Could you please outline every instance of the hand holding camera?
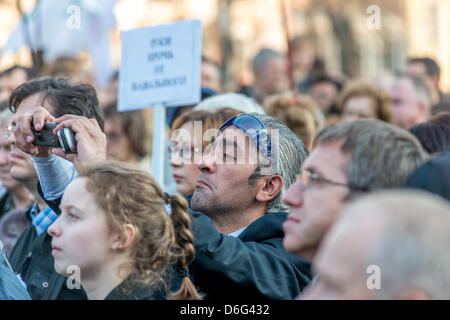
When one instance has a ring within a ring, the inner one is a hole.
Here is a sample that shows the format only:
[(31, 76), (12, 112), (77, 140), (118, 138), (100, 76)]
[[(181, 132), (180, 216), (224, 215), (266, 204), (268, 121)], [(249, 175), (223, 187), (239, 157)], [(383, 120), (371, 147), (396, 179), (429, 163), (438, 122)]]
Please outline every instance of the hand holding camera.
[(17, 119), (14, 131), (15, 141), (16, 146), (23, 151), (38, 157), (45, 157), (54, 154), (72, 162), (93, 162), (106, 160), (106, 137), (96, 120), (80, 116), (68, 114), (56, 119), (43, 107), (39, 106), (30, 113), (21, 114)]
[(69, 128), (63, 128), (54, 133), (54, 129), (56, 128), (57, 124), (48, 122), (44, 124), (42, 129), (38, 131), (35, 129), (33, 123), (30, 124), (34, 137), (33, 145), (38, 146), (56, 148), (61, 148), (65, 154), (76, 153), (77, 151), (75, 136), (74, 132)]
[(34, 144), (35, 136), (32, 128), (33, 126), (35, 132), (41, 130), (46, 122), (54, 122), (55, 118), (42, 106), (39, 106), (29, 113), (18, 114), (13, 117), (13, 121), (14, 129), (12, 133), (14, 137), (14, 143), (16, 147), (26, 153), (39, 157), (48, 157), (52, 152), (51, 147), (39, 145), (40, 146)]
[(76, 164), (81, 162), (90, 163), (106, 160), (106, 148), (107, 144), (106, 137), (96, 120), (92, 118), (88, 118), (81, 116), (68, 114), (56, 119), (57, 126), (53, 130), (57, 132), (65, 128), (69, 128), (74, 132), (76, 144), (76, 154), (66, 154), (59, 149), (53, 149), (53, 153), (75, 163)]

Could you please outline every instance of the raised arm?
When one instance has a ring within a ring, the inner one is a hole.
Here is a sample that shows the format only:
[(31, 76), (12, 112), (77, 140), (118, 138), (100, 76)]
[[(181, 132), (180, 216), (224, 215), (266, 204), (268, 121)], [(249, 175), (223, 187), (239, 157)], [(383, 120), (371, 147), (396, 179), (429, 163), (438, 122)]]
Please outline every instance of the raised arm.
[[(27, 153), (31, 154), (39, 179), (43, 197), (47, 200), (55, 200), (61, 197), (66, 187), (77, 176), (76, 166), (85, 162), (90, 163), (106, 159), (106, 137), (100, 128), (96, 120), (76, 115), (65, 115), (56, 119), (43, 107), (38, 107), (31, 113), (25, 113), (18, 118), (14, 130), (14, 134), (16, 138), (16, 144), (18, 148)], [(37, 146), (33, 146), (34, 136), (31, 130), (31, 122), (37, 131), (41, 130), (46, 122), (54, 122), (58, 124), (54, 129), (54, 133), (65, 127), (74, 131), (77, 144), (77, 154), (65, 154), (61, 148), (52, 148)]]

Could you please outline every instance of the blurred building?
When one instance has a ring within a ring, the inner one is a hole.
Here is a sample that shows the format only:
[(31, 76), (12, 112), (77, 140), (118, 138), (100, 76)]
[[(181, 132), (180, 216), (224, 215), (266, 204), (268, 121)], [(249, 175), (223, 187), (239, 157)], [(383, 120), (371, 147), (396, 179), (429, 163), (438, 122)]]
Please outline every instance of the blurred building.
[[(351, 77), (361, 76), (374, 77), (380, 74), (383, 70), (402, 71), (408, 56), (430, 56), (438, 61), (442, 70), (441, 85), (444, 90), (450, 91), (450, 0), (378, 0), (375, 5), (379, 7), (380, 28), (370, 28), (367, 23), (374, 16), (369, 9), (375, 2), (371, 0), (285, 0), (289, 7), (293, 34), (313, 35), (316, 48), (330, 70), (341, 72)], [(118, 0), (114, 10), (117, 20), (117, 28), (111, 35), (111, 47), (114, 64), (118, 67), (120, 62), (120, 30), (171, 22), (181, 19), (198, 18), (203, 21), (203, 54), (221, 64), (226, 77), (227, 90), (235, 90), (238, 82), (245, 84), (251, 83), (250, 60), (260, 48), (265, 47), (286, 51), (287, 47), (281, 7), (282, 0)], [(4, 43), (20, 17), (15, 0), (2, 0), (0, 4), (0, 46)], [(15, 63), (30, 64), (31, 60), (27, 51), (23, 50), (17, 55), (0, 57), (0, 68), (4, 68)], [(22, 0), (25, 9), (31, 9), (36, 1)]]

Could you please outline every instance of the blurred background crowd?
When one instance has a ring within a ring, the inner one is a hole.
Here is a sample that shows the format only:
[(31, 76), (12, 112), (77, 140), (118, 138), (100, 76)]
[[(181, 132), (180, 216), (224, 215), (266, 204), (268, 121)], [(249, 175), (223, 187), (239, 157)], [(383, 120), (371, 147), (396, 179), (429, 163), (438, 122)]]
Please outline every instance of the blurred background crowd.
[[(211, 110), (224, 106), (236, 109), (216, 115), (212, 121), (208, 112), (180, 115), (194, 107), (167, 108), (167, 129), (176, 130), (197, 120), (204, 121), (204, 130), (217, 127), (228, 118), (240, 112), (262, 112), (281, 120), (300, 137), (309, 149), (315, 135), (321, 128), (338, 121), (373, 118), (398, 125), (415, 134), (430, 154), (434, 154), (449, 146), (445, 133), (450, 122), (449, 115), (440, 112), (450, 111), (450, 96), (445, 93), (450, 87), (450, 1), (426, 0), (378, 1), (376, 7), (369, 1), (350, 0), (345, 2), (334, 0), (206, 0), (104, 0), (100, 1), (2, 0), (0, 4), (0, 107), (5, 110), (10, 93), (23, 82), (41, 76), (61, 76), (92, 84), (96, 89), (100, 105), (104, 112), (109, 158), (138, 164), (151, 173), (152, 109), (118, 113), (116, 106), (118, 91), (121, 47), (119, 31), (192, 18), (202, 19), (203, 28), (201, 73), (202, 101), (195, 110)], [(189, 194), (192, 190), (192, 182), (186, 191), (177, 180), (177, 159), (170, 159), (168, 150), (165, 177), (165, 189), (172, 193)], [(194, 167), (193, 182), (200, 173)]]
[[(222, 92), (237, 92), (250, 96), (268, 112), (285, 121), (293, 128), (306, 121), (308, 130), (299, 128), (293, 131), (307, 135), (305, 142), (311, 139), (314, 131), (326, 124), (345, 119), (368, 117), (396, 123), (407, 128), (425, 119), (422, 113), (448, 110), (448, 97), (443, 93), (450, 89), (450, 55), (448, 42), (450, 38), (450, 1), (379, 1), (374, 9), (370, 1), (347, 1), (342, 11), (342, 2), (334, 0), (311, 1), (307, 0), (286, 1), (276, 0), (179, 0), (175, 1), (157, 0), (52, 1), (46, 0), (0, 0), (0, 45), (2, 49), (0, 59), (0, 100), (5, 100), (15, 87), (29, 78), (44, 75), (56, 76), (61, 75), (92, 84), (96, 87), (101, 107), (110, 110), (107, 114), (116, 123), (121, 116), (112, 111), (117, 95), (120, 60), (120, 31), (190, 18), (200, 18), (203, 24), (202, 61), (202, 88), (209, 88), (202, 93), (203, 98)], [(411, 84), (396, 80), (404, 74), (419, 78), (428, 91), (430, 110), (408, 111), (408, 116), (402, 113), (411, 102), (403, 96), (410, 90), (422, 92), (416, 88), (422, 83)], [(134, 152), (140, 156), (150, 152), (151, 142), (151, 138), (141, 150), (130, 150), (127, 155), (119, 155), (113, 150), (115, 157), (124, 160), (135, 157)], [(317, 110), (313, 116), (300, 115), (298, 105), (307, 110)], [(169, 126), (182, 109), (168, 111)], [(151, 137), (151, 121), (145, 121), (146, 133)], [(287, 93), (288, 98), (279, 100), (270, 96)], [(112, 140), (120, 138), (117, 131), (109, 135)], [(145, 110), (146, 118), (151, 120), (151, 110)], [(119, 126), (114, 125), (111, 130), (119, 130)], [(124, 132), (130, 138), (133, 132)]]

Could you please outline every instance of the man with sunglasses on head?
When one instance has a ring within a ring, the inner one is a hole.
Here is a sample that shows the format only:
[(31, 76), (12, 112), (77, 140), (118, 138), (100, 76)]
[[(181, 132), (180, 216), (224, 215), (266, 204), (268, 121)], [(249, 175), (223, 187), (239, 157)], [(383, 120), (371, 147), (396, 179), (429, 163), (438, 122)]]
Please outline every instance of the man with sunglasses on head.
[(195, 241), (195, 259), (191, 267), (194, 282), (209, 300), (235, 299), (239, 300), (254, 299), (261, 301), (265, 299), (292, 299), (310, 282), (310, 263), (304, 259), (289, 253), (283, 248), (282, 241), (283, 237), (282, 224), (287, 215), (288, 208), (281, 200), (281, 195), (294, 181), (308, 153), (301, 139), (297, 136), (280, 121), (272, 117), (254, 113), (239, 115), (228, 120), (220, 129), (214, 141), (204, 153), (199, 165), (201, 172), (193, 196), (189, 197)]
[(403, 185), (408, 175), (425, 161), (427, 156), (417, 139), (409, 132), (398, 127), (376, 120), (358, 120), (353, 122), (342, 122), (327, 127), (318, 133), (313, 143), (313, 151), (303, 165), (302, 171), (295, 183), (291, 185), (283, 197), (283, 201), (292, 208), (283, 227), (285, 234), (283, 245), (289, 251), (312, 261), (325, 234), (338, 218), (341, 210), (348, 202), (362, 194), (381, 189), (399, 187)]

